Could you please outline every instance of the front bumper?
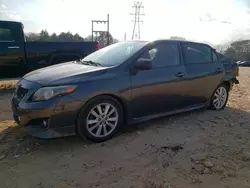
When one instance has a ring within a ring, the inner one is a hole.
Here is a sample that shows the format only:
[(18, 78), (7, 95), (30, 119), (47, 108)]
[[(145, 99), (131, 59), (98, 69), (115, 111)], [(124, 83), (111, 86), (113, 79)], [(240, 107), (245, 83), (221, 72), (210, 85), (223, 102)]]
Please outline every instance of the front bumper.
[(18, 125), (22, 126), (28, 130), (29, 134), (35, 137), (42, 138), (54, 138), (75, 135), (75, 124), (79, 107), (79, 102), (69, 96), (63, 96), (54, 98), (46, 101), (38, 102), (27, 102), (33, 93), (42, 86), (37, 84), (23, 79), (17, 84), (25, 88), (29, 89), (25, 96), (21, 99), (17, 97), (15, 92), (12, 98), (12, 105), (13, 117), (15, 121)]

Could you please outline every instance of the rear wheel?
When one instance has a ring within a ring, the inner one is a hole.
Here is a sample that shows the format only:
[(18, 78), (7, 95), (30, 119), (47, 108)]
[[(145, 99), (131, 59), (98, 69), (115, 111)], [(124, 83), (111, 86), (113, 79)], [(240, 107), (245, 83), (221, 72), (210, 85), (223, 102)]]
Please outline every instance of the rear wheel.
[(220, 110), (224, 109), (227, 103), (229, 94), (229, 90), (227, 86), (225, 84), (221, 84), (221, 85), (217, 87), (217, 88), (213, 94), (213, 95), (210, 101), (211, 108), (215, 110)]
[(114, 98), (107, 96), (103, 96), (95, 99), (89, 102), (86, 107), (84, 107), (82, 111), (80, 113), (78, 118), (77, 129), (78, 135), (82, 138), (86, 138), (92, 141), (97, 142), (102, 142), (107, 140), (114, 136), (117, 131), (122, 124), (123, 120), (123, 116), (122, 109), (120, 105)]

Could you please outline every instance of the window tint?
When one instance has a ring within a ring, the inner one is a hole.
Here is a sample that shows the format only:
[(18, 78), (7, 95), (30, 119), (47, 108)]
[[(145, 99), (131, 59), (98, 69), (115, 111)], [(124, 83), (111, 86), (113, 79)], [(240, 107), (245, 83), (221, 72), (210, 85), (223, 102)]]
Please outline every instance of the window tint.
[(161, 43), (163, 44), (159, 44), (149, 50), (148, 50), (142, 54), (141, 58), (146, 58), (151, 60), (152, 62), (153, 68), (169, 66), (173, 66), (181, 64), (180, 63), (179, 56), (179, 52), (178, 45), (176, 44), (164, 43), (166, 44)]
[(13, 42), (15, 41), (13, 37), (13, 35), (11, 29), (5, 28), (0, 26), (0, 42)]
[(213, 61), (212, 58), (211, 48), (208, 47), (208, 46), (200, 44), (195, 44), (189, 43), (191, 44), (185, 44), (183, 45), (184, 49), (184, 53), (186, 62), (189, 63), (208, 63)]

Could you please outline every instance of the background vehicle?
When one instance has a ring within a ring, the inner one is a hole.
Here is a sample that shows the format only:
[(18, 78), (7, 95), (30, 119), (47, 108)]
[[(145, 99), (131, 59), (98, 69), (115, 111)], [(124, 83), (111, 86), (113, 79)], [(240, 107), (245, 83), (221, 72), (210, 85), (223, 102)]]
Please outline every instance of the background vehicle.
[(23, 75), (28, 72), (36, 69), (60, 63), (79, 59), (93, 52), (98, 49), (98, 42), (34, 42), (25, 42), (25, 40), (22, 23), (17, 22), (5, 21), (0, 21), (0, 77), (18, 76)]
[(221, 110), (226, 106), (228, 95), (234, 84), (238, 83), (235, 72), (238, 73), (238, 67), (229, 66), (225, 69), (223, 63), (219, 61), (216, 51), (206, 44), (184, 41), (161, 40), (153, 42), (136, 41), (117, 43), (99, 50), (89, 55), (80, 61), (60, 64), (37, 70), (26, 75), (19, 82), (12, 101), (15, 122), (28, 128), (33, 136), (44, 138), (58, 137), (77, 134), (97, 142), (104, 141), (112, 137), (123, 124), (139, 122), (171, 114), (209, 107), (216, 110)]
[(250, 61), (243, 61), (239, 63), (239, 66), (242, 67), (250, 67)]

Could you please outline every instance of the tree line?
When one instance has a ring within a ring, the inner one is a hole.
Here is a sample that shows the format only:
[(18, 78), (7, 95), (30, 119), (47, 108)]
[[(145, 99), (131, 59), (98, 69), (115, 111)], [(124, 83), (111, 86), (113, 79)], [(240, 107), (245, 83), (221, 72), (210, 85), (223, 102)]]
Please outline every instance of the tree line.
[[(61, 32), (61, 33), (57, 35), (56, 33), (48, 34), (50, 33), (46, 30), (43, 30), (39, 33), (26, 33), (25, 35), (26, 41), (42, 41), (46, 42), (53, 41), (76, 41), (90, 41), (92, 40), (92, 36), (90, 35), (84, 38), (77, 33), (73, 34), (70, 32)], [(108, 45), (108, 41), (107, 37), (109, 36), (109, 44), (112, 44), (118, 42), (118, 40), (114, 38), (113, 37), (109, 32), (109, 34), (106, 32), (101, 32), (96, 36), (94, 37), (94, 41), (98, 41), (101, 47), (107, 46)]]
[[(250, 61), (250, 40), (237, 40), (239, 41), (234, 41), (232, 42), (227, 46), (226, 47), (222, 45), (216, 46), (215, 47), (218, 51), (222, 53), (229, 58), (234, 61)], [(61, 33), (57, 35), (56, 33), (49, 34), (48, 30), (43, 30), (39, 33), (27, 33), (25, 34), (26, 38), (26, 41), (92, 41), (92, 36), (90, 35), (84, 38), (77, 33), (73, 34), (70, 32), (61, 32)], [(98, 41), (101, 47), (104, 47), (108, 45), (108, 37), (106, 36), (109, 36), (109, 44), (113, 44), (119, 41), (113, 37), (109, 32), (109, 34), (105, 32), (101, 32), (96, 36), (94, 36), (93, 40)], [(173, 40), (187, 40), (183, 37), (179, 36), (171, 36), (170, 39)]]
[(222, 53), (229, 58), (234, 61), (250, 61), (250, 40), (239, 40), (231, 43), (224, 51), (222, 49)]
[(246, 39), (248, 40), (239, 40), (233, 41), (225, 45), (217, 45), (213, 47), (219, 52), (223, 54), (230, 59), (235, 62), (238, 61), (250, 61), (250, 40)]
[(79, 35), (78, 33), (74, 34), (73, 34), (70, 32), (62, 32), (58, 35), (55, 33), (53, 33), (50, 35), (47, 30), (43, 30), (39, 33), (25, 33), (26, 41), (84, 41), (84, 38)]

